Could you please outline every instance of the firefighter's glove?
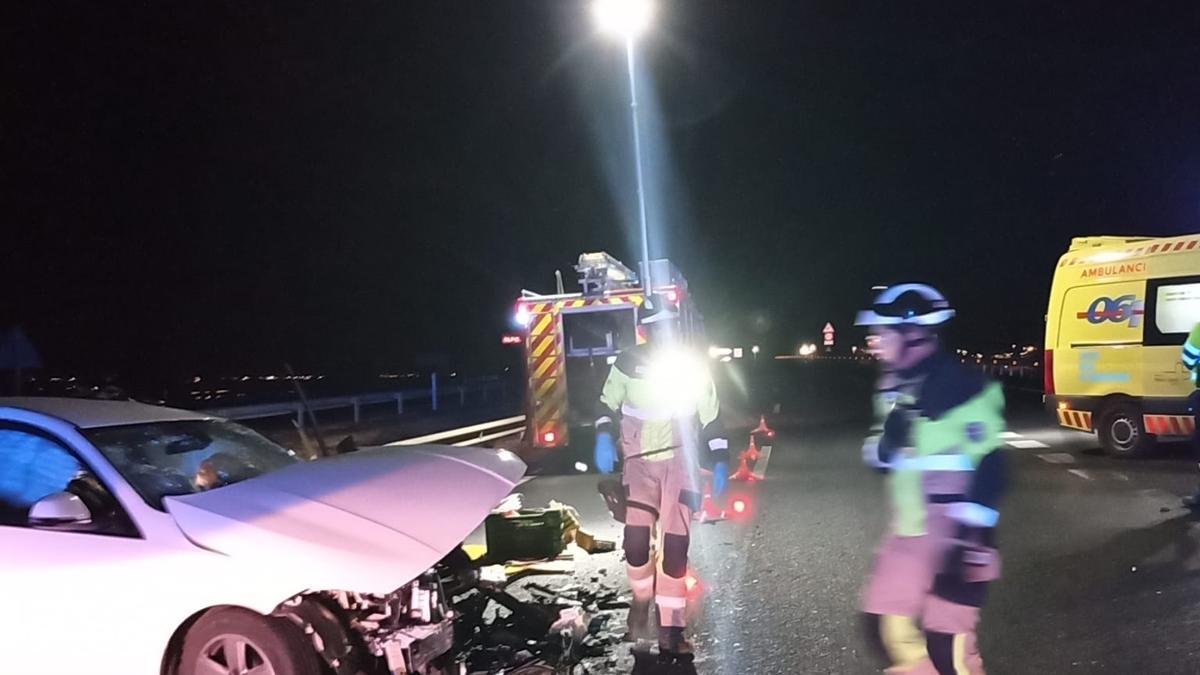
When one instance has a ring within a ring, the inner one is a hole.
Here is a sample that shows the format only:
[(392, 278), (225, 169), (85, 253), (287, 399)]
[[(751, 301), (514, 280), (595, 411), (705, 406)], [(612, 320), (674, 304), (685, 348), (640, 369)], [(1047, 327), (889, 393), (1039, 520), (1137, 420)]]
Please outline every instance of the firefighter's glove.
[(888, 416), (885, 421), (883, 434), (879, 441), (879, 445), (882, 450), (879, 454), (882, 461), (886, 463), (891, 461), (891, 454), (897, 449), (911, 446), (910, 438), (911, 430), (911, 424), (910, 411), (903, 407), (896, 407)]
[(961, 583), (965, 580), (965, 559), (968, 546), (957, 543), (952, 545), (944, 558), (940, 576), (956, 582)]
[(598, 470), (604, 474), (609, 474), (613, 472), (615, 468), (617, 457), (617, 449), (613, 438), (611, 434), (607, 432), (598, 432), (596, 436), (594, 454), (594, 462)]
[(723, 496), (727, 489), (729, 480), (729, 466), (727, 462), (719, 461), (714, 464), (713, 471), (713, 495), (717, 497)]
[(883, 459), (883, 454), (880, 444), (882, 439), (878, 436), (870, 436), (864, 440), (862, 451), (862, 458), (865, 465), (881, 472), (886, 472), (890, 467), (890, 463)]
[(995, 548), (980, 541), (991, 538), (983, 533), (984, 528), (965, 528), (973, 531), (965, 537), (961, 537), (954, 541), (946, 555), (936, 585), (940, 586), (947, 585), (954, 586), (992, 581), (999, 577), (999, 555)]

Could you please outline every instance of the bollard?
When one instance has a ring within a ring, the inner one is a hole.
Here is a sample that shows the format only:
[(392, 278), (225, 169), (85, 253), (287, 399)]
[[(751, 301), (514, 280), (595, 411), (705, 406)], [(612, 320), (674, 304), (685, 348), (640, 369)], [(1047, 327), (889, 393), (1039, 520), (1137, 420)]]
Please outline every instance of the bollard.
[(401, 392), (396, 394), (397, 410), (397, 415), (403, 415), (404, 411), (404, 396), (403, 392)]
[(431, 377), (431, 393), (432, 409), (435, 413), (438, 409), (438, 381), (437, 374), (435, 371)]
[(353, 411), (353, 420), (356, 425), (360, 423), (360, 404), (359, 399), (356, 397), (352, 399)]
[(464, 385), (459, 385), (459, 389), (460, 407), (465, 407), (466, 395), (466, 391)]

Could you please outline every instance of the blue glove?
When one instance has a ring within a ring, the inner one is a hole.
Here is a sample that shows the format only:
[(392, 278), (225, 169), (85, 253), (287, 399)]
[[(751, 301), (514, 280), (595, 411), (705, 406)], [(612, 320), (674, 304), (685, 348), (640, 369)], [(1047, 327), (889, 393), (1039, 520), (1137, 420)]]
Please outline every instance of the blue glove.
[(594, 454), (594, 462), (598, 470), (605, 475), (614, 472), (617, 456), (617, 451), (616, 446), (611, 434), (607, 432), (601, 432), (596, 434)]
[(713, 494), (718, 497), (724, 495), (728, 486), (729, 478), (729, 468), (727, 462), (718, 462), (714, 464), (713, 473)]

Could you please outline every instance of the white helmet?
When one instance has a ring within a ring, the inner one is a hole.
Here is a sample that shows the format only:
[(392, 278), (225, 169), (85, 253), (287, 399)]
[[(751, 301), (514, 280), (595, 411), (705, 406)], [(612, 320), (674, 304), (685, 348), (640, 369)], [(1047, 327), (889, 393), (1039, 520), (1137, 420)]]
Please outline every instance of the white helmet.
[(854, 323), (860, 326), (891, 326), (904, 325), (937, 326), (945, 323), (955, 316), (955, 311), (943, 295), (933, 287), (924, 284), (909, 283), (892, 286), (881, 292), (875, 300), (871, 309), (859, 312)]

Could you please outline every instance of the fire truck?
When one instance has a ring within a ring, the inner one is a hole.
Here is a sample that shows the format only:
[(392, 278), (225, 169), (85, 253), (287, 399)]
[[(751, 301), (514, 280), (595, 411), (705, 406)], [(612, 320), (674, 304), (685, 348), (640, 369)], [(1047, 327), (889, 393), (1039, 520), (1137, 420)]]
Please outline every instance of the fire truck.
[[(606, 252), (581, 253), (576, 268), (580, 292), (564, 293), (559, 275), (557, 293), (548, 296), (523, 289), (515, 309), (515, 322), (523, 328), (527, 370), (526, 441), (536, 448), (549, 449), (569, 447), (572, 436), (585, 429), (586, 440), (591, 440), (590, 429), (595, 418), (595, 408), (610, 367), (620, 352), (646, 340), (639, 323), (639, 313), (647, 292), (637, 274)], [(649, 273), (655, 294), (677, 307), (682, 339), (695, 347), (704, 340), (704, 321), (691, 298), (686, 280), (669, 260), (651, 260)]]

